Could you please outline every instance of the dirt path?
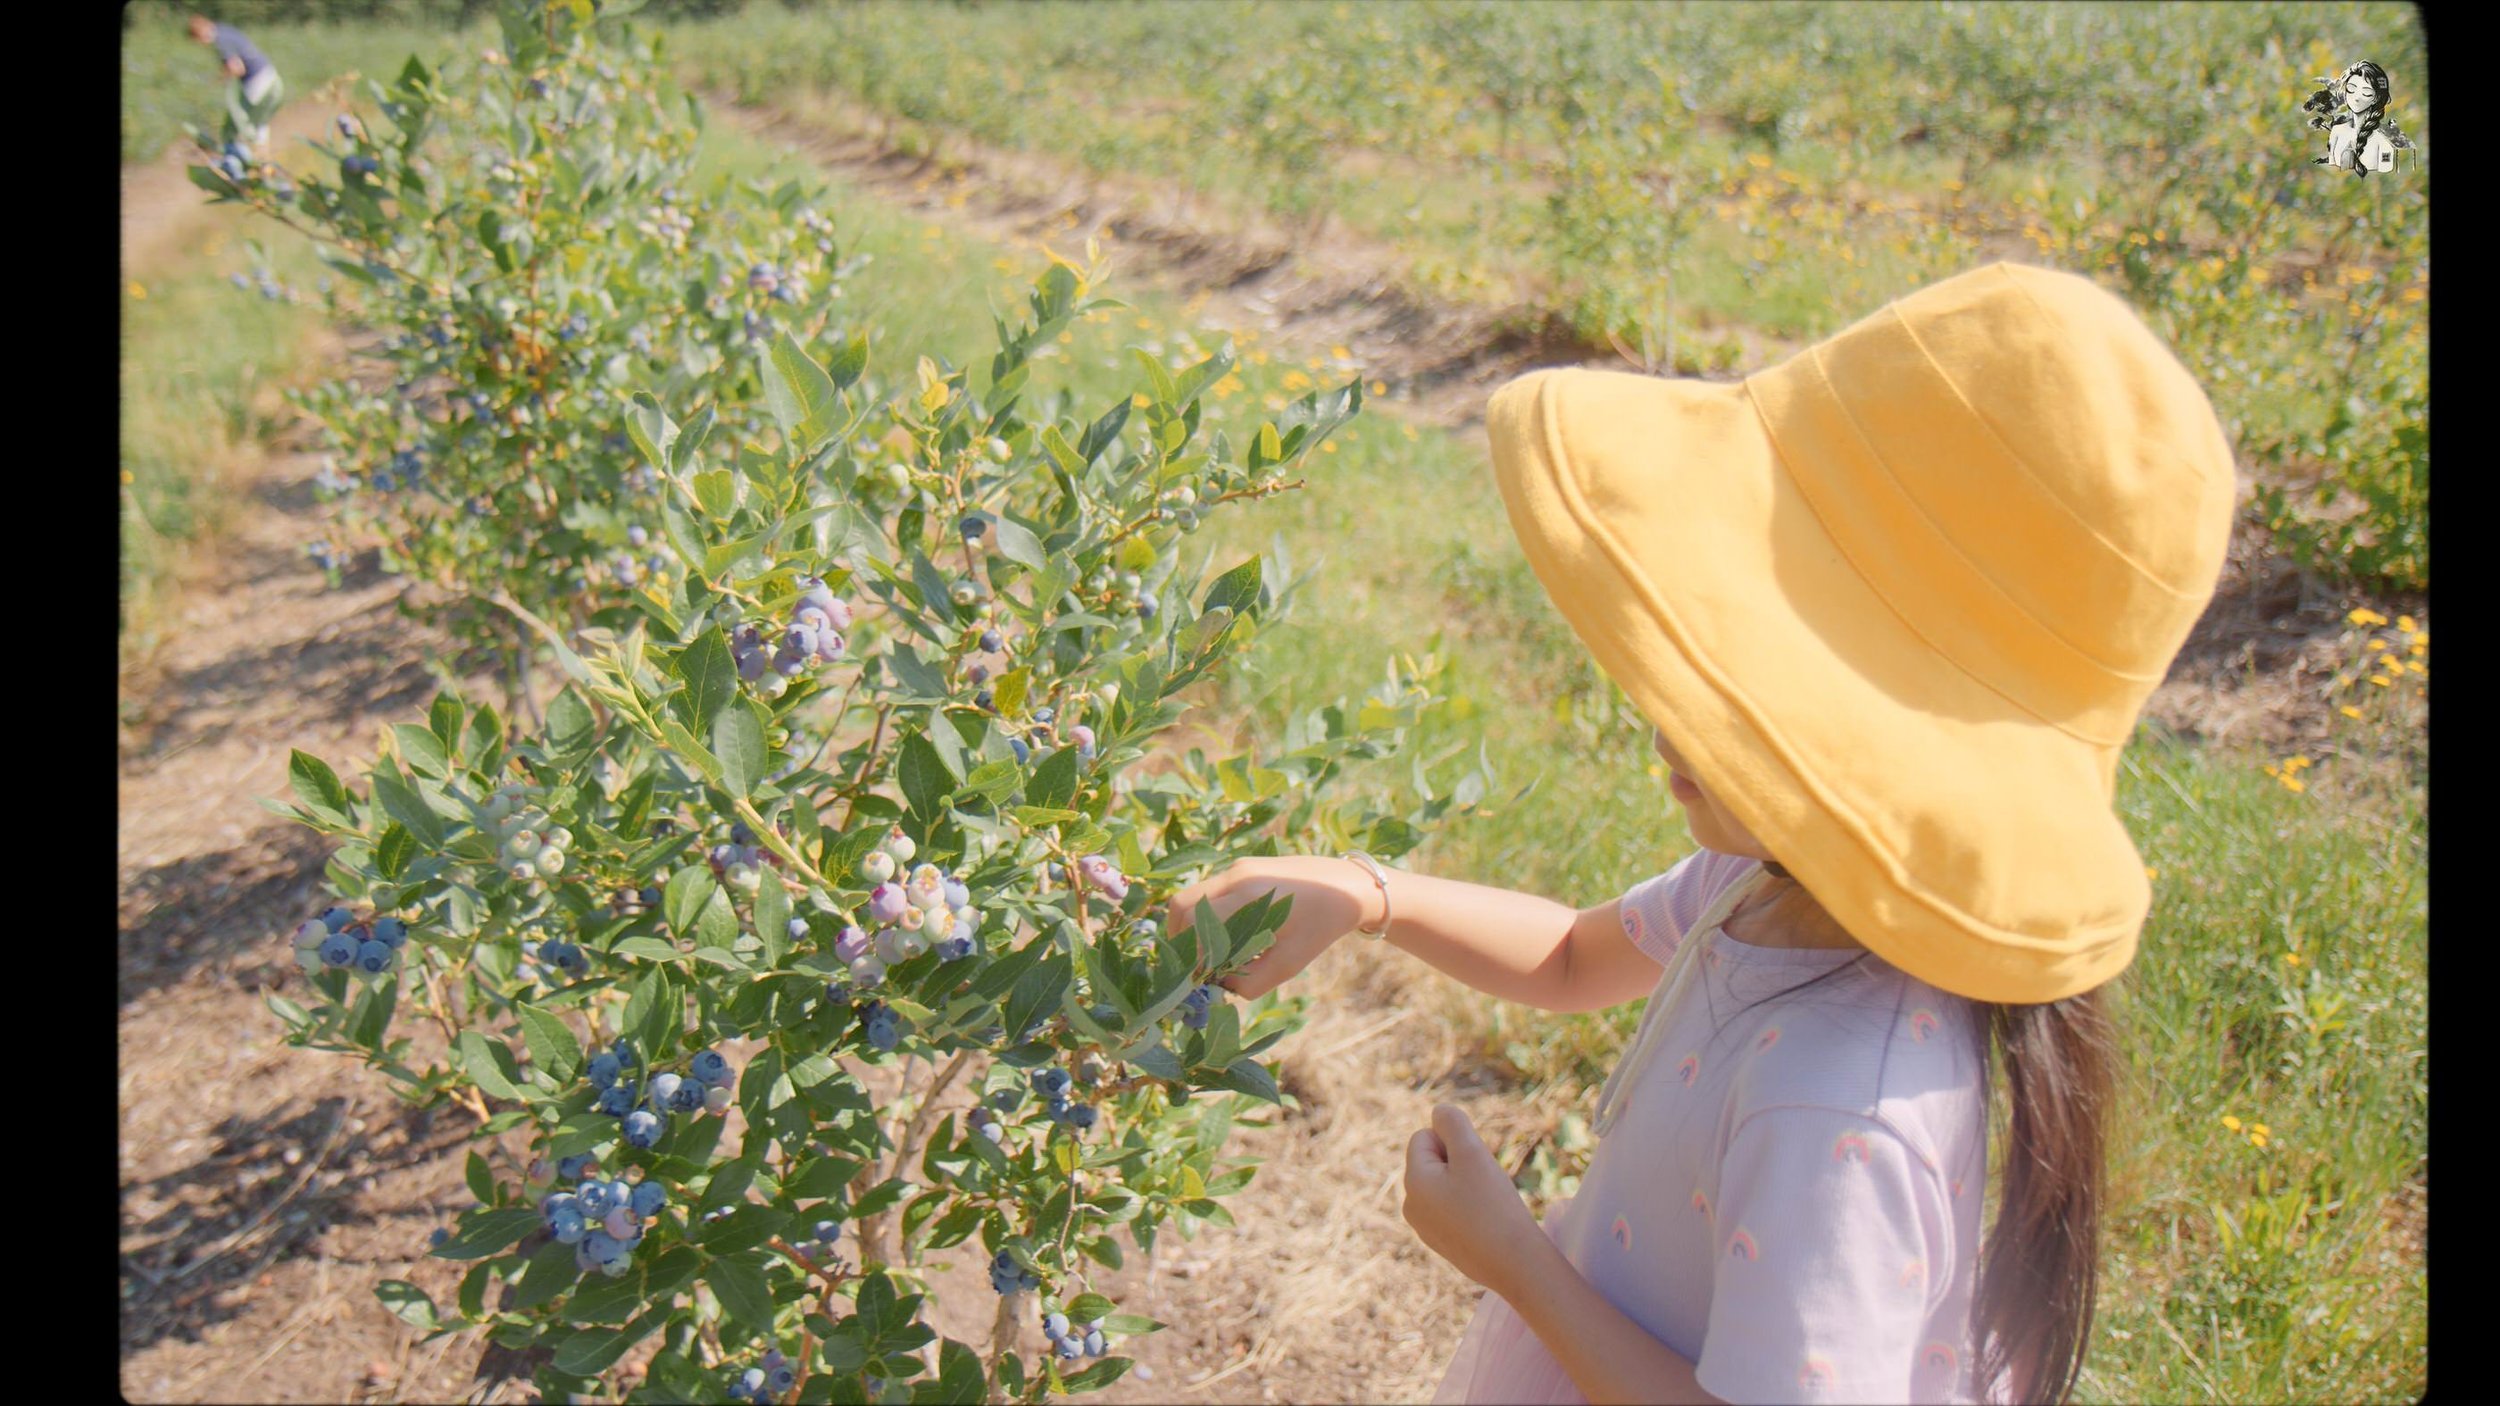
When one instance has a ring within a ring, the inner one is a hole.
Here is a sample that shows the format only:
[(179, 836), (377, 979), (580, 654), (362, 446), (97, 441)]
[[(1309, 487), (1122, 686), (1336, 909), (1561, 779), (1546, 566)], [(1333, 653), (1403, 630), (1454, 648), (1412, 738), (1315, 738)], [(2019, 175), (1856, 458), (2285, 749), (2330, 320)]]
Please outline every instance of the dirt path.
[[(285, 796), (291, 746), (341, 761), (370, 751), (379, 726), (415, 714), (434, 687), (421, 664), (428, 640), (391, 609), (397, 590), (364, 557), (334, 591), (303, 554), (312, 526), (312, 456), (281, 445), (248, 466), (228, 535), (201, 545), (158, 654), (124, 683), (129, 706), (119, 753), (118, 896), (122, 1391), (129, 1400), (439, 1400), (458, 1396), (472, 1360), (447, 1343), (425, 1348), (371, 1297), (377, 1279), (407, 1276), (441, 1294), (452, 1282), (437, 1263), (418, 1264), (428, 1230), (462, 1200), (455, 1128), (408, 1117), (348, 1061), (284, 1048), (262, 993), (301, 984), (281, 933), (316, 907), (322, 851), (311, 833), (259, 807), (258, 798)], [(124, 272), (152, 278), (190, 259), (205, 231), (240, 222), (236, 211), (208, 209), (176, 152), (123, 174)], [(322, 112), (291, 106), (276, 125), (280, 144), (317, 129)]]

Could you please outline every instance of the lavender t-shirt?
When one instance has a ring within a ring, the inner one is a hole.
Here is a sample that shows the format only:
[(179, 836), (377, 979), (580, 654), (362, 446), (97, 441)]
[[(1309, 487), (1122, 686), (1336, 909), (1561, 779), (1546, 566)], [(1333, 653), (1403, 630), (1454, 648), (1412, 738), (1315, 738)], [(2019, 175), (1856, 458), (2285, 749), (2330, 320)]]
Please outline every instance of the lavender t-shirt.
[[(1969, 1321), (1986, 1166), (1986, 1097), (1975, 1007), (1860, 951), (1768, 949), (1741, 943), (1712, 927), (1691, 959), (1672, 965), (1617, 1078), (1612, 1115), (1577, 1194), (1546, 1221), (1547, 1233), (1607, 1300), (1695, 1365), (1701, 1387), (1727, 1401), (1971, 1401)], [(1441, 1388), (1441, 1401), (1519, 1402), (1583, 1400), (1551, 1354), (1507, 1305), (1487, 1294)], [(1625, 894), (1619, 906), (1626, 936), (1664, 966), (1719, 897), (1759, 874), (1758, 861), (1703, 850)]]

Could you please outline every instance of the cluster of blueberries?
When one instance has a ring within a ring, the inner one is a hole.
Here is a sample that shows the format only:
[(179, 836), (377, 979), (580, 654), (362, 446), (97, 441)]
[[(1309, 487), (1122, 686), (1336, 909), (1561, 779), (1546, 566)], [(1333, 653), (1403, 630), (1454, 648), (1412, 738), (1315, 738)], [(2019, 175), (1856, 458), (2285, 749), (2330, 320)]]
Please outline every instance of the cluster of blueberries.
[(989, 1277), (994, 1291), (1002, 1295), (1039, 1290), (1041, 1282), (1038, 1277), (1022, 1269), (1007, 1250), (1000, 1249), (989, 1265)]
[(621, 1041), (591, 1059), (584, 1072), (590, 1085), (598, 1094), (597, 1111), (621, 1119), (624, 1140), (638, 1149), (651, 1149), (666, 1131), (668, 1114), (724, 1113), (732, 1101), (735, 1075), (726, 1058), (715, 1050), (705, 1049), (690, 1060), (686, 1076), (662, 1071), (639, 1086), (625, 1075), (640, 1063), (630, 1042)]
[(751, 269), (747, 281), (749, 288), (774, 300), (787, 303), (792, 301), (803, 292), (803, 286), (795, 275), (785, 274), (774, 265), (768, 262), (755, 264)]
[(764, 1355), (759, 1366), (746, 1369), (728, 1391), (732, 1399), (756, 1403), (765, 1403), (792, 1390), (797, 1382), (796, 1370), (779, 1349), (773, 1349)]
[(360, 923), (348, 909), (334, 906), (293, 930), (293, 941), (300, 963), (308, 975), (323, 968), (353, 969), (368, 975), (378, 975), (394, 967), (409, 934), (405, 921), (388, 915)]
[(1094, 1126), (1098, 1118), (1098, 1110), (1092, 1105), (1071, 1103), (1067, 1096), (1071, 1083), (1070, 1074), (1054, 1067), (1034, 1071), (1030, 1083), (1034, 1091), (1046, 1100), (1046, 1112), (1050, 1120), (1081, 1132)]
[(588, 973), (589, 965), (586, 950), (577, 943), (558, 939), (525, 941), (521, 946), (522, 964), (515, 973), (523, 981), (555, 983), (549, 973), (550, 968), (568, 978), (578, 978)]
[(1072, 1325), (1064, 1313), (1048, 1312), (1043, 1315), (1042, 1326), (1058, 1357), (1064, 1360), (1072, 1360), (1081, 1356), (1099, 1358), (1107, 1353), (1107, 1344), (1099, 1320), (1081, 1325)]
[(1124, 899), (1128, 890), (1128, 880), (1108, 858), (1100, 855), (1088, 855), (1077, 858), (1074, 866), (1079, 876), (1085, 883), (1115, 903)]
[(563, 1158), (556, 1171), (560, 1180), (578, 1181), (573, 1192), (553, 1192), (540, 1201), (541, 1220), (558, 1242), (574, 1245), (576, 1265), (583, 1273), (598, 1272), (613, 1278), (627, 1272), (632, 1250), (643, 1238), (645, 1221), (659, 1214), (669, 1202), (666, 1190), (655, 1181), (599, 1180), (585, 1155)]
[(610, 569), (619, 584), (630, 589), (638, 585), (646, 578), (657, 579), (666, 575), (669, 561), (664, 554), (653, 552), (646, 558), (637, 558), (634, 553), (650, 546), (650, 534), (644, 526), (635, 524), (628, 527), (626, 536), (628, 549), (611, 554)]
[[(961, 878), (924, 863), (902, 875), (899, 869), (916, 855), (916, 843), (897, 826), (858, 863), (858, 875), (873, 886), (866, 905), (867, 917), (878, 926), (874, 936), (856, 925), (846, 926), (835, 940), (834, 955), (848, 966), (853, 984), (862, 990), (876, 988), (889, 968), (934, 948), (943, 960), (954, 961), (974, 954), (984, 915), (971, 905), (969, 889)], [(802, 925), (793, 921), (792, 937), (802, 936)]]
[(768, 696), (778, 696), (788, 682), (820, 664), (830, 664), (842, 658), (846, 645), (844, 634), (853, 619), (849, 603), (833, 594), (820, 577), (799, 578), (800, 595), (789, 619), (775, 642), (757, 624), (741, 624), (732, 635), (732, 653), (741, 679), (758, 686)]
[(743, 892), (753, 893), (760, 887), (763, 871), (768, 866), (778, 866), (779, 859), (759, 844), (754, 830), (742, 821), (734, 821), (729, 841), (711, 848), (706, 855), (708, 864), (716, 878)]
[(516, 880), (524, 881), (561, 874), (567, 864), (567, 851), (574, 836), (568, 828), (548, 824), (549, 817), (541, 810), (524, 804), (525, 791), (518, 786), (499, 787), (478, 810), (480, 826), (500, 842), (499, 857), (507, 873)]

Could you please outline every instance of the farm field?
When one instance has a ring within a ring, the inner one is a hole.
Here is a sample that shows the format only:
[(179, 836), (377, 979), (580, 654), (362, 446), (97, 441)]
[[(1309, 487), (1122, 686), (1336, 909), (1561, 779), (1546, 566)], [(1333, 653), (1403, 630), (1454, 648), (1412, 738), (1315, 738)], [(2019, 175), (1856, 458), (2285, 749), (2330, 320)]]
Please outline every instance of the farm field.
[[(326, 326), (315, 305), (230, 286), (236, 271), (299, 291), (326, 271), (288, 230), (215, 208), (162, 161), (124, 174), (147, 208), (125, 210), (126, 382), (150, 483), (194, 544), (125, 635), (122, 870), (125, 1393), (135, 1399), (444, 1399), (464, 1391), (480, 1346), (472, 1335), (430, 1341), (371, 1297), (374, 1282), (403, 1278), (448, 1307), (461, 1265), (424, 1257), (424, 1234), (478, 1201), (461, 1174), (459, 1113), (409, 1114), (349, 1062), (287, 1048), (264, 994), (315, 1000), (279, 943), (322, 898), (323, 840), (253, 802), (290, 796), (289, 748), (350, 764), (388, 723), (419, 723), (450, 638), (390, 614), (396, 579), (313, 489), (315, 432), (270, 392), (377, 359), (371, 326)], [(2426, 589), (2296, 567), (2299, 542), (2252, 519), (2229, 595), (2132, 751), (2119, 798), (2160, 894), (2127, 997), (2137, 1059), (2087, 1399), (2284, 1400), (2332, 1378), (2359, 1400), (2417, 1396), (2426, 1382)], [(1688, 850), (1638, 721), (1585, 660), (1512, 549), (1465, 403), (1362, 335), (1343, 299), (1295, 301), (1303, 267), (1240, 284), (1209, 273), (1274, 231), (1275, 209), (1208, 223), (1190, 248), (1116, 180), (1063, 204), (1000, 192), (1087, 180), (1053, 165), (993, 168), (1010, 136), (940, 111), (916, 134), (946, 158), (920, 165), (790, 84), (713, 109), (700, 137), (701, 171), (814, 182), (841, 258), (840, 325), (871, 330), (872, 369), (890, 346), (973, 369), (963, 393), (983, 394), (994, 316), (1016, 311), (1046, 266), (1100, 234), (1122, 307), (1080, 315), (1038, 348), (1035, 373), (1085, 407), (1120, 402), (1138, 386), (1136, 347), (1175, 374), (1232, 342), (1239, 361), (1203, 387), (1204, 424), (1241, 442), (1303, 394), (1359, 380), (1368, 403), (1296, 470), (1306, 487), (1213, 515), (1187, 556), (1224, 566), (1257, 553), (1295, 585), (1249, 655), (1202, 690), (1177, 742), (1272, 755), (1297, 713), (1374, 686), (1399, 654), (1445, 705), (1430, 732), (1439, 793), (1480, 763), (1491, 783), (1401, 862), (1595, 903)], [(1412, 965), (1348, 946), (1297, 985), (1309, 1024), (1267, 1053), (1291, 1102), (1226, 1149), (1265, 1162), (1218, 1223), (1094, 1275), (1093, 1288), (1171, 1327), (1115, 1344), (1139, 1365), (1103, 1393), (1110, 1400), (1412, 1399), (1429, 1391), (1473, 1294), (1398, 1221), (1393, 1179), (1402, 1139), (1440, 1099), (1466, 1105), (1538, 1203), (1567, 1193), (1588, 1149), (1574, 1119), (1629, 1032), (1634, 1010), (1558, 1020), (1485, 1001)], [(705, 45), (835, 51), (881, 17), (867, 6), (803, 23), (768, 10), (671, 33), (688, 79), (718, 89), (734, 77)], [(934, 1328), (986, 1343), (977, 1241), (931, 1253)], [(1730, 303), (1727, 333), (1760, 352), (1829, 328)], [(1345, 230), (1404, 255), (1350, 200), (1317, 199), (1337, 228), (1290, 236), (1307, 264)], [(1411, 756), (1353, 773), (1353, 781), (1393, 810), (1417, 797)], [(215, 1064), (181, 1040), (205, 1021), (249, 1032)], [(1136, 47), (1181, 43), (1145, 6), (1117, 11)], [(255, 317), (234, 355), (203, 356), (199, 327)], [(334, 588), (299, 551), (325, 535), (352, 553)], [(1465, 324), (1467, 293), (1421, 281), (1419, 297)], [(476, 32), (417, 44), (430, 60), (493, 41)], [(463, 678), (473, 701), (505, 702), (493, 670)], [(641, 1350), (618, 1370), (670, 1400)], [(1826, 294), (1874, 303), (1921, 277)], [(298, 99), (290, 138), (327, 120)], [(444, 1055), (421, 1025), (412, 1059)], [(1113, 173), (1159, 173), (1125, 152)], [(1080, 154), (1036, 141), (1037, 161)]]

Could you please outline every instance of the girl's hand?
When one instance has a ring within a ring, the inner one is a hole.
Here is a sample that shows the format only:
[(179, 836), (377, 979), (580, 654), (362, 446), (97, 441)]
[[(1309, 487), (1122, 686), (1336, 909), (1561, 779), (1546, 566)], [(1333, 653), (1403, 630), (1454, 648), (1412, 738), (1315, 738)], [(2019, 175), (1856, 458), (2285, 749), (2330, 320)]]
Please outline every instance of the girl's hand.
[(1498, 1293), (1546, 1247), (1542, 1232), (1510, 1179), (1460, 1109), (1443, 1103), (1432, 1110), (1433, 1127), (1415, 1133), (1408, 1144), (1403, 1215), (1425, 1244), (1471, 1280)]
[(1378, 901), (1372, 880), (1353, 862), (1320, 856), (1283, 856), (1243, 860), (1176, 894), (1168, 907), (1166, 927), (1174, 935), (1189, 929), (1199, 900), (1209, 901), (1219, 916), (1226, 917), (1260, 896), (1274, 891), (1292, 898), (1291, 909), (1272, 946), (1241, 971), (1220, 981), (1222, 986), (1247, 1000), (1266, 993), (1295, 975), (1368, 915), (1365, 903)]

